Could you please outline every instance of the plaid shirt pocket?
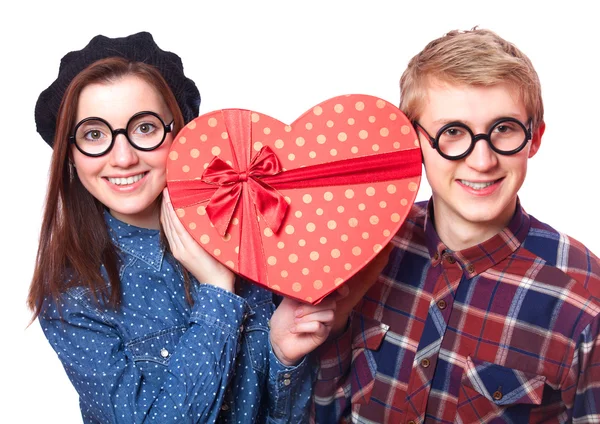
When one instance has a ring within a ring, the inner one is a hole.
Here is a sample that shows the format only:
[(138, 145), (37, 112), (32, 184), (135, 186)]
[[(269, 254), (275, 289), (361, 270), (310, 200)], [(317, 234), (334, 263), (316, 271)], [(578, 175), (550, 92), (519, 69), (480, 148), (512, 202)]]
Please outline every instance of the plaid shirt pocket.
[(372, 351), (378, 349), (386, 334), (389, 327), (377, 320), (355, 313), (353, 313), (352, 324), (352, 351), (353, 355), (352, 362), (352, 368), (350, 372), (352, 400), (352, 404), (365, 404), (369, 402), (375, 381), (375, 377), (377, 372), (377, 364), (374, 358)]
[(457, 416), (463, 422), (487, 422), (499, 417), (510, 417), (515, 422), (528, 423), (530, 414), (532, 408), (542, 403), (543, 394), (546, 377), (467, 357), (464, 374), (462, 378), (458, 404)]

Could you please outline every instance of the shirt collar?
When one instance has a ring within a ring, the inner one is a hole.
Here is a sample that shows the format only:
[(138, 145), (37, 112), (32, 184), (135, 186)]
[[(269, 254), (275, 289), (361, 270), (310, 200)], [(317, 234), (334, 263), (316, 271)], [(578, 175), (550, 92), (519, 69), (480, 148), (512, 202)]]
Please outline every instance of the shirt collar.
[(161, 246), (159, 230), (142, 228), (127, 224), (115, 218), (105, 209), (104, 215), (113, 244), (123, 251), (141, 260), (157, 270), (161, 268), (165, 250)]
[(460, 251), (453, 251), (440, 240), (433, 223), (433, 197), (428, 202), (424, 226), (425, 226), (426, 243), (433, 265), (437, 265), (442, 260), (449, 255), (460, 264), (466, 275), (471, 278), (485, 271), (503, 260), (518, 249), (524, 241), (529, 231), (530, 225), (530, 217), (523, 209), (518, 198), (515, 212), (509, 223), (503, 230), (484, 242)]

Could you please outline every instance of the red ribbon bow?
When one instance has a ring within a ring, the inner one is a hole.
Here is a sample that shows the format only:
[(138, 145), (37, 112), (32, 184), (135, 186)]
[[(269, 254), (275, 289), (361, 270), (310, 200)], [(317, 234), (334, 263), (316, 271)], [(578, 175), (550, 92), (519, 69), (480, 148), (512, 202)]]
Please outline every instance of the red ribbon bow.
[(263, 177), (275, 175), (282, 171), (280, 162), (270, 147), (264, 146), (252, 160), (247, 170), (238, 171), (218, 157), (214, 157), (202, 175), (201, 181), (219, 186), (211, 198), (205, 210), (220, 236), (225, 235), (244, 189), (270, 229), (277, 233), (289, 206), (283, 196), (271, 186), (261, 181)]
[(216, 155), (202, 174), (202, 181), (220, 186), (212, 196), (206, 209), (206, 213), (220, 235), (224, 236), (244, 189), (246, 189), (249, 196), (258, 211), (264, 219), (266, 224), (274, 233), (278, 232), (288, 207), (284, 197), (279, 192), (269, 185), (262, 182), (260, 178), (280, 173), (282, 169), (281, 164), (269, 146), (264, 146), (252, 160), (247, 170), (237, 171)]

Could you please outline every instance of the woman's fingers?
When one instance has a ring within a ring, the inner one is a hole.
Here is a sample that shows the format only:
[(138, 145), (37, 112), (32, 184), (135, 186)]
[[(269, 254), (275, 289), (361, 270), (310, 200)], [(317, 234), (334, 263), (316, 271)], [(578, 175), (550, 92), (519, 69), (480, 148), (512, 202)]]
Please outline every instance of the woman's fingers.
[(296, 308), (295, 314), (296, 318), (300, 318), (320, 311), (328, 310), (335, 311), (337, 305), (335, 300), (326, 298), (320, 303), (316, 305), (302, 304)]
[(325, 339), (329, 331), (329, 327), (323, 323), (318, 321), (309, 321), (311, 322), (298, 323), (293, 327), (292, 332), (296, 334), (312, 335), (320, 339)]
[(165, 188), (163, 192), (163, 200), (161, 210), (161, 220), (165, 234), (169, 243), (172, 252), (174, 253), (182, 249), (183, 246), (180, 239), (177, 235), (177, 232), (174, 227), (173, 219), (174, 211), (170, 202), (167, 189)]
[(321, 323), (324, 325), (329, 327), (333, 321), (334, 317), (334, 311), (330, 309), (326, 310), (318, 311), (295, 319), (296, 329), (299, 325), (312, 322)]

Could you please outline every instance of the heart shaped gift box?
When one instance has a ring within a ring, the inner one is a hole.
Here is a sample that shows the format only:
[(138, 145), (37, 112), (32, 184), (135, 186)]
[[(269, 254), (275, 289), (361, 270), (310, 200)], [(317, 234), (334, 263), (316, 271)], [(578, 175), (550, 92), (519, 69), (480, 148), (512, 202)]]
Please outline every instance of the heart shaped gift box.
[(224, 109), (205, 114), (188, 123), (176, 136), (171, 148), (167, 165), (167, 183), (172, 203), (181, 222), (194, 239), (219, 261), (244, 277), (283, 295), (315, 304), (366, 265), (391, 239), (401, 226), (415, 200), (421, 177), (421, 156), (416, 135), (406, 116), (397, 108), (384, 100), (366, 95), (346, 95), (329, 99), (312, 108), (291, 124), (287, 125), (267, 115), (243, 109)]

